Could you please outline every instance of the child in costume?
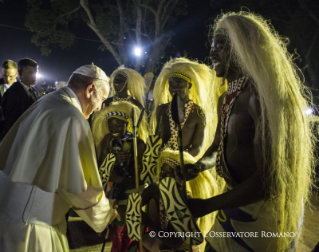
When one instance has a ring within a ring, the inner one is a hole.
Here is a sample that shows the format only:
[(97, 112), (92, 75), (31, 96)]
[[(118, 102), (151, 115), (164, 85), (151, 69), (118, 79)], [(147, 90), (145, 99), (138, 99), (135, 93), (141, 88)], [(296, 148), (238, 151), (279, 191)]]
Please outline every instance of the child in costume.
[[(125, 214), (128, 196), (135, 191), (135, 179), (134, 152), (132, 128), (130, 117), (133, 110), (136, 119), (140, 114), (140, 109), (128, 101), (122, 101), (120, 102), (115, 102), (111, 104), (95, 114), (92, 124), (92, 130), (95, 143), (99, 154), (98, 159), (100, 166), (99, 170), (104, 187), (107, 187), (108, 182), (112, 182), (111, 190), (108, 194), (109, 199), (116, 199), (119, 206), (118, 211), (121, 217), (121, 221), (113, 221), (111, 231), (112, 251), (127, 251), (131, 241), (127, 234), (127, 228), (125, 222)], [(145, 143), (141, 138), (137, 138), (137, 153), (139, 172), (142, 166), (142, 156), (145, 150)], [(145, 122), (144, 118), (139, 131), (139, 133), (142, 137), (146, 138)]]

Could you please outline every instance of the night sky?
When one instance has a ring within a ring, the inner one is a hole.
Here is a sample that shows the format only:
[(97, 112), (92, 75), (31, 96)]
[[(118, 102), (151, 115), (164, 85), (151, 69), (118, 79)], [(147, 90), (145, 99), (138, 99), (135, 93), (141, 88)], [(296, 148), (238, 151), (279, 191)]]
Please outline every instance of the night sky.
[[(97, 49), (100, 44), (96, 35), (88, 28), (84, 27), (77, 36), (81, 38), (89, 39), (95, 41), (88, 41), (81, 39), (76, 39), (74, 46), (64, 49), (54, 48), (49, 56), (42, 56), (39, 48), (31, 42), (32, 33), (24, 26), (26, 11), (26, 0), (4, 0), (4, 3), (0, 3), (0, 32), (1, 36), (0, 49), (0, 60), (1, 62), (7, 59), (11, 59), (17, 62), (20, 59), (26, 57), (33, 59), (39, 63), (39, 71), (47, 83), (52, 83), (55, 81), (66, 81), (74, 70), (80, 66), (86, 64), (93, 62), (100, 67), (109, 75), (118, 67), (112, 55), (107, 51), (102, 52)], [(204, 61), (209, 52), (209, 48), (207, 44), (207, 34), (208, 30), (207, 26), (209, 22), (216, 14), (209, 13), (212, 9), (209, 4), (209, 1), (200, 1), (201, 5), (196, 1), (188, 1), (188, 15), (182, 18), (173, 28), (174, 36), (172, 41), (175, 46), (176, 50), (182, 54), (186, 51), (187, 57)], [(169, 55), (174, 58), (177, 55)]]

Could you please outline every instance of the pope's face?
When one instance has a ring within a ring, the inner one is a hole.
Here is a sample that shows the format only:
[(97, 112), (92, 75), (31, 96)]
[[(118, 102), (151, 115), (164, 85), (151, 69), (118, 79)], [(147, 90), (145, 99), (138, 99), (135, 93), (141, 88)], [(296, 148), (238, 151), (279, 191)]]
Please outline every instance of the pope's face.
[(17, 70), (13, 68), (7, 69), (2, 68), (2, 74), (4, 81), (5, 84), (9, 84), (9, 85), (13, 84), (16, 80), (16, 78), (18, 74)]
[(96, 87), (92, 92), (90, 98), (88, 99), (88, 103), (84, 110), (82, 107), (83, 111), (83, 114), (86, 119), (88, 119), (91, 114), (92, 114), (94, 110), (100, 110), (102, 103), (105, 99), (107, 99), (110, 89), (110, 87), (107, 81), (103, 81), (103, 83), (102, 87), (98, 90), (96, 90)]
[(126, 121), (122, 120), (121, 120), (117, 118), (111, 117), (113, 118), (109, 118), (107, 122), (108, 124), (109, 130), (113, 137), (114, 138), (119, 139), (123, 138), (126, 133), (126, 128), (127, 126)]

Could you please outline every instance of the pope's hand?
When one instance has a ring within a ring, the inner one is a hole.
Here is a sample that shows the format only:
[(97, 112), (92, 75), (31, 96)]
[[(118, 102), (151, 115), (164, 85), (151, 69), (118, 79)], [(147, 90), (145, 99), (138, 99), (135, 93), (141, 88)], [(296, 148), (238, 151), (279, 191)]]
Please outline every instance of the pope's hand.
[(115, 204), (115, 201), (117, 200), (113, 199), (109, 201), (111, 202), (110, 203), (111, 207), (113, 207), (112, 215), (110, 219), (108, 224), (110, 224), (115, 218), (119, 221), (121, 221), (121, 218), (117, 211), (118, 205)]

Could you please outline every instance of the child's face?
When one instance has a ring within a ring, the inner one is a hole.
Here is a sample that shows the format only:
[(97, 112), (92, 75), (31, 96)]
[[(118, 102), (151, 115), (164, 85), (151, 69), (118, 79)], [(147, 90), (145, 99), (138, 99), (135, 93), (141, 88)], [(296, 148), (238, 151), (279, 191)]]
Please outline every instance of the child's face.
[(123, 138), (123, 137), (126, 133), (126, 129), (127, 125), (125, 121), (115, 118), (111, 118), (107, 121), (110, 133), (112, 134), (114, 138), (119, 139)]

